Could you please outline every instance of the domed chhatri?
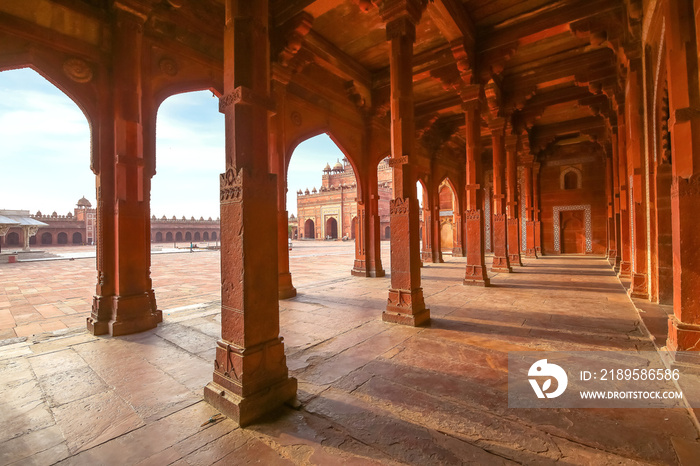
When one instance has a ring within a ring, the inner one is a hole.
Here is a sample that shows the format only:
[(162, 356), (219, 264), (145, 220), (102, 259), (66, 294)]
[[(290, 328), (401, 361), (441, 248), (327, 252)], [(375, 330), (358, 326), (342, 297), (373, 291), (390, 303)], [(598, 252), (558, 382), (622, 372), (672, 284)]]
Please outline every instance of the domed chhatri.
[(91, 208), (92, 206), (89, 200), (87, 199), (83, 196), (82, 198), (77, 201), (77, 207), (80, 207)]
[(340, 162), (339, 159), (335, 165), (334, 164), (333, 170), (336, 171), (343, 171), (344, 167), (343, 166)]

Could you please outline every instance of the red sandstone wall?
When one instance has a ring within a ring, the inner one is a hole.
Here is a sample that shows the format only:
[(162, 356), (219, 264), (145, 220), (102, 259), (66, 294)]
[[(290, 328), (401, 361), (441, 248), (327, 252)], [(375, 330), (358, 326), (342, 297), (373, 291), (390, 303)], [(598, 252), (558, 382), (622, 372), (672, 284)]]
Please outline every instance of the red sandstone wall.
[[(590, 205), (591, 213), (592, 252), (588, 254), (602, 254), (606, 253), (607, 208), (605, 194), (605, 164), (602, 151), (595, 143), (559, 147), (554, 153), (548, 156), (542, 166), (540, 178), (542, 234), (542, 245), (544, 254), (556, 254), (555, 246), (554, 219), (553, 213), (555, 206), (567, 206)], [(581, 171), (581, 189), (562, 190), (560, 186), (561, 173), (569, 168), (574, 168)]]

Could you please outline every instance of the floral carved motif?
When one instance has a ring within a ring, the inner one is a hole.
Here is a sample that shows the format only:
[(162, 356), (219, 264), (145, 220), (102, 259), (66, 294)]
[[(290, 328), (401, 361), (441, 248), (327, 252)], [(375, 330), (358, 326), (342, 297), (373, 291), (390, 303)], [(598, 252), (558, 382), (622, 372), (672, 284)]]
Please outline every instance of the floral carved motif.
[(67, 59), (63, 64), (63, 71), (68, 78), (79, 83), (89, 83), (93, 78), (93, 70), (86, 61), (76, 58)]
[(235, 168), (230, 168), (224, 173), (220, 175), (220, 200), (222, 204), (237, 203), (242, 201), (242, 193), (243, 169), (237, 170)]
[(173, 76), (177, 75), (178, 71), (179, 71), (178, 66), (175, 60), (169, 57), (163, 57), (159, 62), (158, 66), (161, 72), (169, 76)]
[(390, 201), (390, 215), (408, 215), (409, 209), (409, 198), (397, 198)]

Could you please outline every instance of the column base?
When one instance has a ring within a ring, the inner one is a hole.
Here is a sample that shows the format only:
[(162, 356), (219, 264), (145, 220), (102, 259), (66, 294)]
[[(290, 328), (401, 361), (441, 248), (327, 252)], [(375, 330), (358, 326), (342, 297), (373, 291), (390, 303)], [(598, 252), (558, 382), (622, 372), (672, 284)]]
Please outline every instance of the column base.
[(389, 289), (389, 295), (386, 309), (382, 315), (382, 321), (412, 326), (420, 326), (429, 323), (430, 319), (430, 310), (425, 307), (422, 290), (423, 289), (419, 288), (415, 290)]
[(513, 266), (523, 266), (520, 254), (509, 254), (509, 261), (512, 267)]
[(492, 266), (490, 270), (494, 272), (507, 273), (512, 273), (512, 268), (509, 263), (508, 257), (498, 257), (494, 256)]
[(623, 278), (630, 278), (631, 276), (631, 263), (629, 262), (621, 261), (619, 270), (618, 277)]
[(486, 287), (490, 286), (490, 280), (486, 272), (485, 267), (481, 266), (467, 265), (466, 268), (465, 277), (463, 281), (463, 285), (472, 286), (482, 286)]
[(296, 296), (297, 292), (295, 288), (292, 284), (292, 280), (291, 273), (287, 272), (285, 273), (280, 273), (278, 276), (278, 297), (280, 300), (284, 299), (288, 299)]
[(631, 277), (632, 278), (632, 282), (629, 293), (632, 298), (644, 299), (648, 299), (649, 294), (648, 296), (647, 278), (645, 274), (633, 273)]
[(289, 378), (271, 386), (267, 389), (246, 397), (242, 397), (213, 381), (208, 383), (204, 388), (204, 399), (216, 409), (227, 417), (235, 421), (242, 427), (249, 425), (265, 414), (278, 408), (285, 403), (295, 398), (297, 390), (297, 382), (295, 378)]
[(464, 255), (463, 251), (461, 247), (453, 247), (452, 252), (453, 257), (464, 257)]
[(526, 257), (531, 258), (538, 258), (537, 252), (535, 248), (527, 248), (525, 253)]
[(385, 276), (385, 271), (381, 268), (377, 269), (370, 267), (368, 270), (368, 276), (374, 278), (380, 278)]
[(432, 263), (433, 261), (432, 252), (428, 250), (429, 251), (424, 251), (426, 250), (422, 251), (421, 252), (421, 259), (423, 262), (427, 262)]
[(612, 249), (608, 251), (607, 258), (611, 265), (614, 265), (615, 260), (617, 256), (617, 251)]
[(95, 316), (94, 306), (106, 306), (104, 298), (96, 298), (93, 307), (93, 315), (87, 318), (87, 330), (94, 335), (102, 335), (119, 336), (137, 333), (156, 328), (158, 323), (162, 323), (162, 311), (155, 309), (155, 299), (152, 291), (134, 296), (112, 296), (111, 301), (111, 311), (108, 319), (101, 318), (104, 314)]
[(700, 325), (688, 324), (682, 322), (674, 315), (670, 315), (668, 323), (668, 332), (667, 349), (670, 351), (692, 351), (696, 352), (700, 351)]

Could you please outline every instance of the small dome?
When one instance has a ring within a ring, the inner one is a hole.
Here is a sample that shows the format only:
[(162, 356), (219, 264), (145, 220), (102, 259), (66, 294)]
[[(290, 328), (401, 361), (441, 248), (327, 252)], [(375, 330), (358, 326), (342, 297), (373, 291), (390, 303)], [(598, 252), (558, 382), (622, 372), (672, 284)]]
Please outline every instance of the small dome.
[(42, 215), (41, 211), (37, 211), (36, 215), (34, 216), (38, 217), (42, 217)]
[(343, 170), (343, 166), (340, 162), (339, 159), (335, 165), (334, 164), (333, 170), (337, 171), (341, 171)]
[(324, 169), (324, 172), (330, 172), (331, 170), (331, 168), (329, 164), (327, 163)]
[(311, 193), (309, 191), (307, 187), (306, 190), (303, 192), (307, 195)]
[(312, 193), (315, 193), (313, 194), (317, 193), (317, 189), (315, 187), (312, 189)]
[(166, 216), (164, 214), (161, 218), (161, 220), (167, 220)]
[(73, 216), (74, 215), (70, 212), (68, 212), (66, 216), (68, 218), (72, 218)]
[(151, 219), (154, 220), (156, 220), (156, 216), (154, 215), (152, 215)]
[(82, 198), (77, 201), (77, 206), (80, 207), (90, 208), (92, 207), (90, 201), (83, 196)]
[(54, 211), (51, 215), (52, 218), (57, 218), (58, 216), (57, 212)]

